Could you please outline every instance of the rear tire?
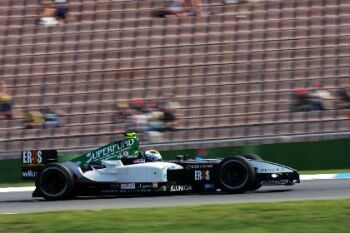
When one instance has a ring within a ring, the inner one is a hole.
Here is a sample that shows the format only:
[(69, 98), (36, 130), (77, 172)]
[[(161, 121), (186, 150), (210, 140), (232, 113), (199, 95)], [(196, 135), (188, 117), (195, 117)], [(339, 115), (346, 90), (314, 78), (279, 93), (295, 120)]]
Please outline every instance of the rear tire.
[(74, 185), (74, 178), (73, 174), (70, 169), (65, 166), (64, 164), (60, 163), (51, 163), (46, 166), (39, 175), (36, 180), (35, 184), (38, 190), (46, 200), (57, 200), (66, 199), (72, 196)]
[(251, 189), (256, 180), (256, 175), (255, 170), (251, 163), (247, 159), (242, 156), (236, 156), (231, 158), (227, 158), (221, 161), (219, 172), (219, 184), (222, 190), (222, 191), (230, 193), (242, 193), (246, 191)]

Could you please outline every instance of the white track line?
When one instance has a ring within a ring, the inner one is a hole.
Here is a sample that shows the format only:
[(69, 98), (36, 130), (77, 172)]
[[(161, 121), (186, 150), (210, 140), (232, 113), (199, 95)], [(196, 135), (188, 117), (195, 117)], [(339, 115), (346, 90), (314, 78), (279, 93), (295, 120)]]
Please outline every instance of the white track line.
[(0, 193), (18, 192), (23, 192), (34, 191), (35, 187), (34, 186), (30, 186), (28, 187), (14, 187), (0, 188)]
[(350, 177), (350, 173), (341, 173), (339, 174), (320, 174), (304, 175), (300, 175), (300, 179), (303, 180), (322, 180), (339, 179), (349, 179)]
[(336, 179), (336, 174), (313, 174), (311, 175), (300, 175), (300, 180), (319, 180), (332, 179)]

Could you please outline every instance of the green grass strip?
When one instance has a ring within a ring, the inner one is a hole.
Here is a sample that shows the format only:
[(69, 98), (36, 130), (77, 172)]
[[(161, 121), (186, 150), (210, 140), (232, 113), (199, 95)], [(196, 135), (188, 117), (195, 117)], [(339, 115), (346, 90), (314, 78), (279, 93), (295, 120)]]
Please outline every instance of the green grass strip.
[(282, 203), (258, 203), (227, 205), (213, 205), (193, 207), (184, 207), (110, 210), (94, 211), (78, 211), (32, 214), (0, 215), (0, 232), (13, 233), (61, 232), (108, 233), (126, 233), (130, 232), (137, 233), (205, 233), (209, 232), (222, 233), (232, 232), (237, 233), (274, 233), (278, 232), (289, 233), (327, 233), (331, 232), (348, 233), (350, 228), (350, 200), (344, 200), (288, 202)]

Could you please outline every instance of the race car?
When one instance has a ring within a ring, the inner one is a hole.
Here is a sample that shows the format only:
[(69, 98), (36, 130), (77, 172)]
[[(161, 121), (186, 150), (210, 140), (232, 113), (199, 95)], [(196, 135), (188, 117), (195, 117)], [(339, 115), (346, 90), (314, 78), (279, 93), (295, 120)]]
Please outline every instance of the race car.
[(157, 193), (181, 193), (190, 192), (199, 193), (214, 192), (241, 193), (254, 190), (266, 185), (292, 185), (300, 182), (298, 172), (290, 167), (262, 160), (258, 155), (238, 155), (221, 159), (191, 159), (186, 156), (179, 156), (173, 161), (162, 161), (160, 153), (153, 149), (141, 154), (138, 150), (138, 140), (131, 138), (107, 145), (85, 154), (71, 161), (57, 162), (57, 151), (22, 151), (22, 178), (34, 178), (36, 187), (32, 197), (42, 197), (48, 200), (68, 199), (77, 196), (88, 196)]

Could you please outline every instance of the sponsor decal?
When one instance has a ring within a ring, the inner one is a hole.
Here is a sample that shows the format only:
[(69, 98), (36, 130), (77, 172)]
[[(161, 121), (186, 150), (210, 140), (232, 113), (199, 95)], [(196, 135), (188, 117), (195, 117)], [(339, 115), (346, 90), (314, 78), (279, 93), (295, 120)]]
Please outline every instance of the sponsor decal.
[(74, 162), (75, 162), (82, 167), (84, 167), (93, 162), (97, 162), (105, 160), (119, 159), (125, 157), (130, 158), (134, 158), (138, 156), (138, 152), (139, 142), (137, 139), (126, 139), (124, 140), (118, 141), (101, 147), (89, 152), (82, 155), (72, 160)]
[(30, 170), (26, 170), (28, 171), (22, 171), (22, 177), (25, 178), (35, 178), (37, 176), (38, 172), (36, 171)]
[(135, 189), (136, 187), (135, 188), (135, 183), (124, 183), (126, 184), (121, 184), (120, 188), (121, 186), (121, 189)]
[(112, 189), (104, 189), (100, 190), (100, 193), (105, 194), (111, 194), (118, 193), (118, 190)]
[(261, 185), (282, 185), (289, 184), (290, 182), (290, 181), (286, 179), (281, 179), (283, 180), (273, 180), (261, 181)]
[(281, 170), (277, 168), (278, 169), (274, 168), (269, 168), (271, 169), (259, 169), (258, 171), (262, 173), (279, 172)]
[(208, 170), (195, 170), (194, 177), (195, 175), (195, 181), (210, 180), (210, 171)]
[(194, 165), (190, 164), (189, 165), (187, 164), (183, 165), (187, 168), (185, 169), (202, 169), (213, 168), (214, 165), (212, 164), (192, 164)]
[(137, 187), (141, 189), (152, 189), (153, 188), (153, 184), (149, 183), (150, 184), (146, 183), (148, 184), (138, 184)]
[(128, 140), (124, 140), (117, 143), (108, 145), (105, 147), (100, 148), (94, 151), (89, 152), (86, 154), (87, 160), (86, 162), (89, 163), (92, 161), (101, 160), (107, 160), (114, 156), (116, 152), (120, 151), (120, 154), (126, 157), (129, 155), (128, 151), (124, 150), (129, 148), (134, 144), (136, 140), (132, 139)]
[(192, 186), (190, 185), (171, 185), (170, 190), (170, 192), (175, 192), (188, 191), (192, 190)]
[(207, 182), (204, 186), (205, 189), (208, 190), (215, 189), (215, 185), (213, 184), (207, 184)]
[(142, 159), (137, 159), (133, 161), (134, 164), (145, 163), (145, 159), (140, 158)]
[(158, 188), (158, 183), (154, 182), (153, 184), (152, 182), (152, 187), (154, 188)]
[(22, 164), (41, 164), (43, 163), (43, 159), (42, 155), (43, 155), (42, 151), (22, 151)]
[(53, 150), (32, 150), (30, 151), (22, 151), (21, 154), (21, 175), (23, 179), (27, 179), (29, 180), (36, 177), (38, 173), (42, 170), (46, 163), (50, 162), (57, 161), (57, 151)]

